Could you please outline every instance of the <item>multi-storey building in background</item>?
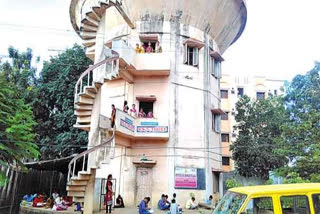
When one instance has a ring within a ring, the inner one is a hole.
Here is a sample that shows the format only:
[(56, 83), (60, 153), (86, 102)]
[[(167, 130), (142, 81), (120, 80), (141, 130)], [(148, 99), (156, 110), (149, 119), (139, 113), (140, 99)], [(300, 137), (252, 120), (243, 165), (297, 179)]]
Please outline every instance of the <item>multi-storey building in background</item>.
[[(135, 0), (72, 0), (70, 8), (71, 23), (87, 48), (86, 54), (94, 61), (94, 65), (82, 74), (77, 83), (75, 91), (75, 113), (78, 117), (75, 127), (89, 131), (88, 150), (76, 156), (70, 163), (68, 194), (74, 197), (75, 201), (84, 202), (85, 214), (100, 208), (103, 196), (105, 180), (109, 173), (115, 178), (113, 182), (116, 195), (121, 194), (127, 206), (135, 206), (146, 196), (150, 196), (152, 205), (156, 205), (162, 193), (170, 194), (177, 193), (179, 203), (184, 204), (189, 197), (189, 193), (193, 192), (197, 199), (201, 200), (220, 190), (222, 185), (221, 179), (222, 163), (220, 133), (220, 117), (223, 113), (220, 100), (221, 56), (241, 35), (245, 27), (247, 14), (246, 6), (244, 0), (159, 0), (155, 1)], [(148, 118), (131, 115), (122, 110), (124, 101), (128, 101), (129, 109), (133, 103), (146, 114), (150, 113)], [(109, 121), (112, 103), (116, 106), (115, 128), (111, 128)], [(134, 48), (137, 44), (150, 45), (148, 53), (137, 53)], [(162, 51), (152, 52), (157, 43), (162, 47)]]
[(232, 155), (229, 149), (231, 143), (235, 140), (236, 134), (233, 129), (233, 128), (236, 123), (235, 118), (236, 104), (239, 99), (244, 95), (246, 95), (253, 99), (263, 99), (270, 94), (276, 95), (280, 95), (283, 93), (281, 89), (284, 85), (284, 80), (272, 78), (270, 78), (263, 76), (244, 76), (229, 74), (224, 74), (220, 81), (220, 85), (221, 107), (225, 114), (221, 116), (221, 131), (222, 153), (222, 167), (224, 172), (229, 172), (234, 169), (234, 164), (231, 158)]

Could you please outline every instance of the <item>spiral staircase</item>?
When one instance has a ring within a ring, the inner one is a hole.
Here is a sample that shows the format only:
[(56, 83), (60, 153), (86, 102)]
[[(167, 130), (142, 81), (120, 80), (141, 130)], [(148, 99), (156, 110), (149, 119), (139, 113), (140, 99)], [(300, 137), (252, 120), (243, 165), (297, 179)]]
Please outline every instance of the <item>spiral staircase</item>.
[(86, 48), (86, 55), (93, 60), (94, 60), (95, 51), (96, 47), (96, 39), (98, 35), (98, 29), (101, 19), (103, 15), (107, 9), (114, 6), (118, 11), (123, 18), (125, 20), (129, 27), (134, 28), (134, 24), (129, 17), (126, 12), (122, 4), (122, 0), (84, 0), (81, 9), (81, 23), (79, 24), (80, 28), (79, 33), (80, 37), (82, 38), (83, 44)]

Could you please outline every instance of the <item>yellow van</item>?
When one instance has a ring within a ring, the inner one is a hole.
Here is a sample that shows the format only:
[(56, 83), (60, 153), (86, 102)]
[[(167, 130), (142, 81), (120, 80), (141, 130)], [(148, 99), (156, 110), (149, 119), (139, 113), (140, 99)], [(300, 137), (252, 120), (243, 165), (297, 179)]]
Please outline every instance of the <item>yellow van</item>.
[(287, 184), (275, 185), (253, 186), (233, 188), (228, 191), (221, 200), (213, 212), (213, 214), (320, 214), (320, 183), (305, 183), (303, 184)]

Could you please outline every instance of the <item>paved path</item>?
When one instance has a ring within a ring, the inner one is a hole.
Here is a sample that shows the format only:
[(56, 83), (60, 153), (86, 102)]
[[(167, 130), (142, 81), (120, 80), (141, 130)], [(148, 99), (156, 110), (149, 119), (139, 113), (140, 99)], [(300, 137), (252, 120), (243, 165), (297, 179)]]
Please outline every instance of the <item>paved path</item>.
[[(112, 214), (138, 214), (138, 209), (136, 208), (121, 208), (117, 209), (116, 208), (113, 212), (112, 210)], [(212, 212), (212, 210), (198, 209), (196, 210), (191, 210), (193, 211), (188, 210), (184, 210), (183, 213), (184, 214), (211, 214)], [(155, 210), (154, 214), (166, 214), (169, 212), (167, 211)], [(96, 214), (103, 214), (106, 212), (99, 212), (97, 213), (93, 213)]]

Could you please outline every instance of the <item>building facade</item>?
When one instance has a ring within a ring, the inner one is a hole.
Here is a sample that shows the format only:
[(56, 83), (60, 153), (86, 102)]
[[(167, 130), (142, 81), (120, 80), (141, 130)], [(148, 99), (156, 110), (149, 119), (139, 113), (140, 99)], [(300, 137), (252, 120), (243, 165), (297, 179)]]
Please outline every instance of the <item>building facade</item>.
[[(75, 112), (78, 120), (74, 127), (89, 131), (88, 154), (80, 155), (85, 161), (83, 166), (88, 165), (85, 172), (79, 172), (78, 179), (72, 179), (77, 174), (73, 171), (68, 189), (75, 200), (84, 202), (86, 210), (96, 210), (104, 188), (104, 180), (109, 174), (113, 174), (115, 194), (122, 196), (127, 206), (135, 206), (146, 196), (150, 196), (155, 207), (162, 193), (170, 195), (177, 193), (179, 204), (185, 204), (191, 191), (199, 201), (220, 190), (222, 185), (221, 180), (222, 164), (220, 132), (220, 117), (223, 113), (220, 100), (221, 56), (227, 48), (239, 38), (246, 24), (246, 3), (241, 0), (196, 0), (163, 0), (155, 1), (133, 0), (106, 0), (102, 1), (92, 0), (72, 0), (70, 7), (71, 22), (87, 48), (87, 54), (95, 64), (82, 74), (75, 88)], [(147, 116), (152, 111), (153, 117), (138, 117), (123, 111), (123, 102), (127, 100), (130, 110), (134, 103), (138, 112), (141, 108)], [(139, 53), (135, 51), (136, 44), (150, 45), (155, 50), (157, 41), (163, 51), (148, 53)], [(112, 103), (116, 106), (115, 128), (110, 128), (109, 121)], [(83, 185), (83, 189), (76, 189), (75, 183), (86, 176), (87, 180), (77, 186)], [(108, 142), (111, 147), (98, 148)], [(69, 165), (76, 168), (76, 161)], [(111, 131), (115, 131), (114, 138)], [(112, 142), (107, 140), (112, 138)]]
[(282, 94), (284, 92), (280, 89), (284, 86), (284, 80), (272, 78), (270, 78), (263, 76), (242, 76), (230, 74), (223, 74), (220, 82), (221, 86), (220, 90), (221, 102), (221, 107), (225, 114), (221, 116), (221, 131), (222, 155), (222, 167), (224, 172), (231, 172), (234, 168), (234, 164), (231, 158), (232, 154), (230, 150), (230, 146), (231, 142), (235, 140), (236, 134), (233, 129), (236, 124), (235, 118), (236, 104), (240, 98), (244, 95), (246, 95), (253, 99), (264, 99), (270, 94), (277, 96)]

